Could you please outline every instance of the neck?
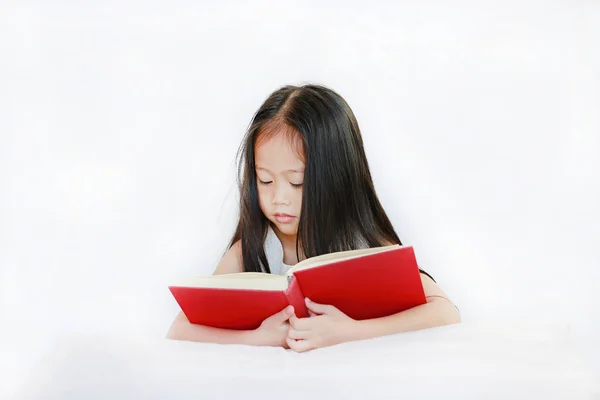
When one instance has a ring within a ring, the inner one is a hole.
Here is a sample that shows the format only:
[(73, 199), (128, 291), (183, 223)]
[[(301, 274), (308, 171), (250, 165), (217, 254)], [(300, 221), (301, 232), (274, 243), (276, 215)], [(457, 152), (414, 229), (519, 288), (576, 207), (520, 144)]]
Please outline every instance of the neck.
[[(273, 230), (280, 241), (282, 245), (284, 252), (284, 259), (289, 260), (285, 262), (288, 264), (294, 264), (300, 261), (296, 256), (296, 247), (297, 235), (288, 235), (281, 232), (277, 227), (273, 225)], [(299, 254), (301, 258), (303, 254)]]

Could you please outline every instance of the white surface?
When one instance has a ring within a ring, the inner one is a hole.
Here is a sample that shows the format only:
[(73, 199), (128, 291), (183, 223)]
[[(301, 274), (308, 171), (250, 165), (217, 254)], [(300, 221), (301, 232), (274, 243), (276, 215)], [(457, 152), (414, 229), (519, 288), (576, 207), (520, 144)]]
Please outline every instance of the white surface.
[(358, 117), (379, 195), (402, 239), (414, 246), (423, 268), (432, 273), (460, 308), (465, 321), (495, 320), (567, 322), (587, 358), (600, 368), (599, 269), (600, 199), (600, 3), (592, 1), (404, 2), (198, 2), (40, 2), (24, 0), (1, 2), (0, 25), (0, 399), (62, 333), (164, 336), (178, 308), (165, 287), (170, 280), (212, 271), (232, 231), (235, 218), (234, 156), (250, 118), (264, 98), (280, 84), (310, 81), (327, 84), (346, 97)]
[(281, 399), (335, 398), (488, 399), (587, 399), (600, 398), (600, 387), (594, 385), (594, 378), (579, 356), (569, 345), (569, 338), (560, 327), (503, 326), (476, 326), (467, 324), (344, 344), (302, 354), (295, 353), (281, 349), (244, 346), (230, 346), (151, 339), (133, 339), (87, 336), (65, 337), (27, 383), (19, 399), (83, 399), (133, 398), (156, 399), (215, 398)]

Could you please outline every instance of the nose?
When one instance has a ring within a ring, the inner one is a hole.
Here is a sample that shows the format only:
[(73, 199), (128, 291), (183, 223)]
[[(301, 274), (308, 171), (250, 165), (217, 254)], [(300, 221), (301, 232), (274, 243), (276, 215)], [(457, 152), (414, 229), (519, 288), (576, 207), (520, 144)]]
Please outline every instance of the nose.
[(289, 204), (289, 200), (288, 191), (285, 186), (285, 184), (280, 184), (275, 186), (275, 189), (273, 195), (272, 201), (274, 205), (285, 205)]

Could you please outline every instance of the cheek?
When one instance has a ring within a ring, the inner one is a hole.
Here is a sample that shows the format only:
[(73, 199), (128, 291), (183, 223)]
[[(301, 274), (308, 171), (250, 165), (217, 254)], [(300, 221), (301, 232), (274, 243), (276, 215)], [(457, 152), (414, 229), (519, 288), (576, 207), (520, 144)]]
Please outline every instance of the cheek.
[(300, 209), (302, 204), (303, 196), (302, 192), (303, 191), (299, 190), (297, 195), (295, 196), (294, 201), (295, 199), (294, 203), (297, 205), (298, 209)]
[(264, 205), (268, 204), (270, 200), (271, 196), (270, 191), (267, 189), (269, 188), (261, 187), (261, 185), (258, 185), (257, 192), (258, 194), (259, 204)]

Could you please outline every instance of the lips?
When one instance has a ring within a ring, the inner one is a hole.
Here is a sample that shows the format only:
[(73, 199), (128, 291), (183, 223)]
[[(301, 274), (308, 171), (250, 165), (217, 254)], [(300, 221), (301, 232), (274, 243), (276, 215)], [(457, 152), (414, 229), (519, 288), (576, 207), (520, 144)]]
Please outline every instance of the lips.
[(288, 214), (282, 213), (275, 213), (274, 216), (277, 221), (281, 223), (288, 223), (294, 220), (296, 218), (293, 216)]

